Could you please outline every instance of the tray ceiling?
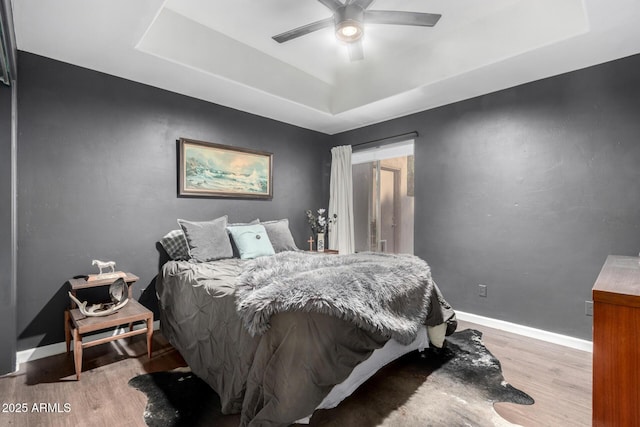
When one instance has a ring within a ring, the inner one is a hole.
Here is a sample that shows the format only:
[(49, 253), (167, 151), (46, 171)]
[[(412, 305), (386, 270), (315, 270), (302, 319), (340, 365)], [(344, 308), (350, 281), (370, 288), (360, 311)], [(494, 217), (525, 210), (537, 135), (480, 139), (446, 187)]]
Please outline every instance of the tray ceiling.
[(329, 134), (340, 132), (619, 58), (640, 52), (640, 4), (633, 0), (600, 1), (592, 0), (491, 0), (480, 2), (473, 0), (375, 0), (370, 10), (400, 10), (443, 14), (435, 28), (386, 25), (366, 25), (364, 42), (365, 60), (350, 63), (346, 48), (337, 41), (331, 29), (321, 30), (280, 45), (270, 37), (296, 27), (331, 16), (331, 12), (316, 0), (233, 0), (143, 0), (59, 0), (52, 2), (21, 0), (13, 3), (17, 41), (19, 49)]

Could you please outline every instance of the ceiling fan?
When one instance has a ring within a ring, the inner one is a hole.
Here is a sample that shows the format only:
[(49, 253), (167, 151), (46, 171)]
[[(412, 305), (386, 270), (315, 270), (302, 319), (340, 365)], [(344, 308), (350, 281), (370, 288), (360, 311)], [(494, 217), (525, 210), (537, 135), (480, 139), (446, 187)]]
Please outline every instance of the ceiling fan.
[(341, 41), (347, 44), (351, 61), (363, 60), (364, 56), (362, 44), (362, 38), (364, 34), (364, 24), (387, 24), (434, 27), (442, 15), (438, 14), (397, 11), (367, 10), (374, 0), (344, 0), (344, 4), (341, 0), (317, 0), (333, 12), (333, 17), (311, 23), (271, 37), (280, 44), (321, 29), (334, 26), (336, 37)]

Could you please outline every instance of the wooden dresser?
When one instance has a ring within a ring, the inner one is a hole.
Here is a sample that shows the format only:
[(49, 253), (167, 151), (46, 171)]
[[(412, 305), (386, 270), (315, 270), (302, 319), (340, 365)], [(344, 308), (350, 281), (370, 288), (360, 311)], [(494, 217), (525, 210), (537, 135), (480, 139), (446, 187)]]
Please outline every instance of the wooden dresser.
[(593, 331), (593, 426), (622, 427), (640, 426), (640, 259), (636, 257), (616, 256), (609, 256), (606, 261), (592, 289), (594, 306)]

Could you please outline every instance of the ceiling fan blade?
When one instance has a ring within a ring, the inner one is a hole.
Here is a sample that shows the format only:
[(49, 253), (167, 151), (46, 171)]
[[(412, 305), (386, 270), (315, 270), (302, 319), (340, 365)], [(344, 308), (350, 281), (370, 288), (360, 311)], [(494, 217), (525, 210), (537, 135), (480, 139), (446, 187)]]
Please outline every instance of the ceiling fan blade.
[(323, 20), (314, 22), (294, 29), (277, 35), (272, 37), (276, 41), (279, 43), (283, 43), (321, 29), (333, 26), (334, 22), (333, 18), (328, 18)]
[(354, 4), (359, 6), (363, 9), (366, 9), (372, 4), (374, 0), (347, 0), (347, 4)]
[(349, 56), (351, 62), (362, 60), (364, 59), (364, 56), (362, 40), (358, 40), (357, 42), (349, 43), (347, 44)]
[(331, 10), (334, 11), (338, 9), (340, 7), (345, 6), (338, 0), (317, 0)]
[(365, 11), (365, 23), (382, 24), (407, 25), (418, 26), (427, 26), (432, 27), (437, 23), (441, 16), (440, 14), (397, 11), (388, 11), (372, 10), (370, 11)]

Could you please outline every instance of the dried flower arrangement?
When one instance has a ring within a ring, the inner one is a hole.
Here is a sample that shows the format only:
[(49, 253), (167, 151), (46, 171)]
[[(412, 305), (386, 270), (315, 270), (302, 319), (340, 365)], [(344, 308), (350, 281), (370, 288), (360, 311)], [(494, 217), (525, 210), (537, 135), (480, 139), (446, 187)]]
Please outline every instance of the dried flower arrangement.
[(325, 216), (326, 210), (327, 209), (321, 208), (317, 210), (317, 216), (310, 210), (306, 211), (307, 220), (309, 224), (312, 231), (316, 234), (325, 233), (327, 230), (328, 225), (334, 223), (337, 219), (337, 214), (333, 214), (330, 219)]

